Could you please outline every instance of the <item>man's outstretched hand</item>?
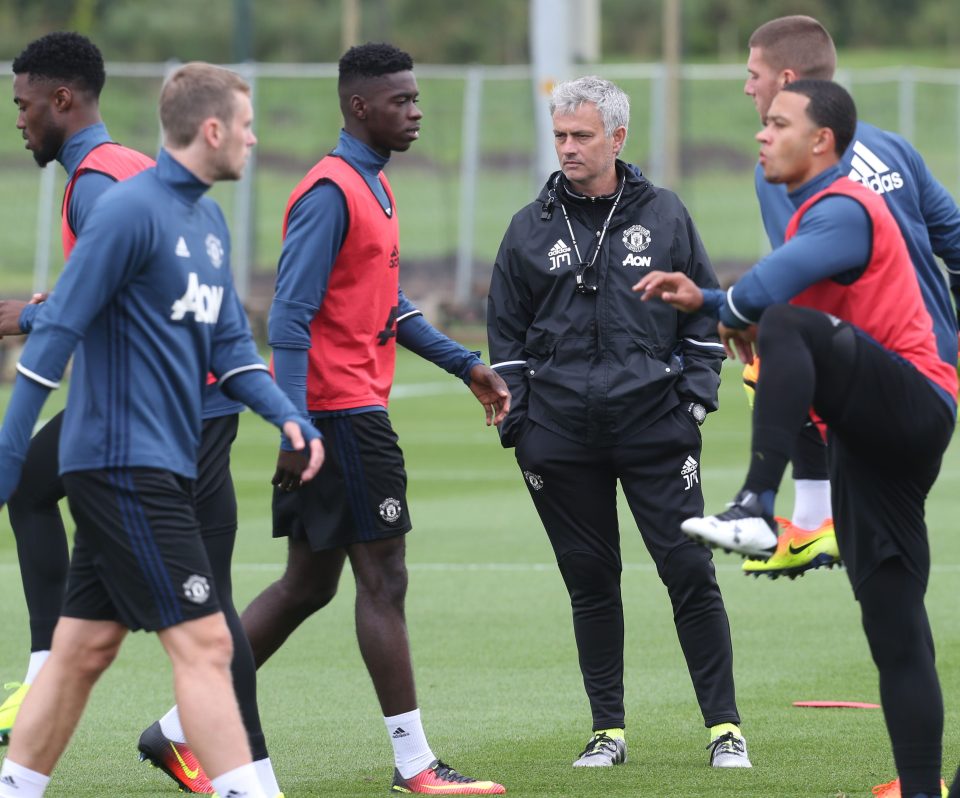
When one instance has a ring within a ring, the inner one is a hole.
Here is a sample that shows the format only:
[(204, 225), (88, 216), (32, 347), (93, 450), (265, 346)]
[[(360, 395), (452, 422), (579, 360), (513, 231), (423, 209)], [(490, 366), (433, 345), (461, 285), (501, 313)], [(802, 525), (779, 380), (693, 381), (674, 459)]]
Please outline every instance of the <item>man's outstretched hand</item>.
[(689, 313), (695, 312), (703, 306), (703, 295), (701, 290), (691, 279), (681, 272), (651, 271), (633, 286), (632, 290), (641, 294), (641, 300), (646, 301), (652, 298), (657, 297), (679, 310)]

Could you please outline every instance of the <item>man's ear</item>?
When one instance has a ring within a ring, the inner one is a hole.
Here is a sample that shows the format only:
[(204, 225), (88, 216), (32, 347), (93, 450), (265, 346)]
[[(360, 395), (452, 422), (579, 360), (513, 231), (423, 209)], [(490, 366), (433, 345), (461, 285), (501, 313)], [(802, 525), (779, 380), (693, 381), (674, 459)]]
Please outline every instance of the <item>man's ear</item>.
[(785, 86), (796, 81), (800, 78), (794, 70), (787, 68), (782, 70), (778, 79), (778, 87), (782, 89)]
[(626, 128), (623, 126), (619, 126), (613, 132), (612, 137), (614, 146), (613, 150), (615, 156), (619, 156), (623, 148), (627, 132)]
[(813, 153), (818, 155), (835, 151), (835, 136), (833, 130), (828, 127), (823, 127), (818, 129), (814, 140)]
[(222, 141), (224, 133), (222, 121), (215, 117), (209, 117), (201, 123), (200, 133), (206, 143), (213, 149), (218, 149)]
[(72, 108), (74, 97), (73, 91), (67, 86), (60, 85), (54, 90), (52, 96), (52, 104), (57, 111), (63, 113), (67, 112)]
[(350, 97), (348, 105), (352, 114), (359, 120), (365, 120), (367, 115), (367, 101), (360, 95), (355, 94)]

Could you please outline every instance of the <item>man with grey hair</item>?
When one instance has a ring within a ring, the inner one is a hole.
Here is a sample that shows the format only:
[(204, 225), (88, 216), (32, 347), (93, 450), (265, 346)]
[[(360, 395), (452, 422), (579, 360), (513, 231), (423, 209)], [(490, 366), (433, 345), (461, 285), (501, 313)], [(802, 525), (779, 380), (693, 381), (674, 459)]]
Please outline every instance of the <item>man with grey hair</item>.
[(750, 767), (736, 706), (729, 625), (709, 551), (692, 545), (679, 528), (690, 509), (703, 507), (700, 479), (700, 425), (717, 404), (720, 365), (724, 356), (714, 325), (703, 316), (685, 316), (662, 303), (637, 303), (629, 286), (653, 268), (682, 271), (702, 287), (716, 288), (717, 281), (692, 220), (676, 195), (647, 181), (637, 168), (618, 159), (627, 136), (630, 100), (615, 84), (595, 76), (556, 85), (550, 106), (560, 171), (551, 175), (537, 199), (515, 214), (502, 242), (492, 277), (487, 314), (491, 361), (510, 387), (514, 404), (499, 429), (504, 447), (516, 447), (516, 459), (551, 543), (572, 604), (574, 630), (584, 682), (592, 713), (593, 733), (574, 767), (612, 766), (626, 761), (623, 672), (624, 618), (620, 587), (622, 569), (617, 512), (617, 481), (623, 488), (644, 542), (670, 595), (678, 635), (710, 738), (710, 764), (716, 767)]

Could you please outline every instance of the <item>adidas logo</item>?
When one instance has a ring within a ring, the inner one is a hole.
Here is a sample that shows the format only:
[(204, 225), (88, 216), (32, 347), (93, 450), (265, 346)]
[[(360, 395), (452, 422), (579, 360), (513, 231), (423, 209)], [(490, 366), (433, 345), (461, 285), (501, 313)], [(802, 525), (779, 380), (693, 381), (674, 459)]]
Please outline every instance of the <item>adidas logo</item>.
[(553, 258), (563, 254), (567, 254), (571, 251), (569, 246), (561, 239), (559, 239), (548, 252), (548, 257)]
[(861, 183), (880, 195), (903, 187), (904, 183), (900, 172), (891, 171), (889, 166), (859, 140), (853, 143), (853, 156), (851, 160), (851, 168), (848, 176), (851, 180)]
[(0, 778), (0, 784), (14, 788), (19, 790), (19, 786), (12, 775), (7, 775)]
[(696, 472), (698, 468), (698, 463), (692, 456), (688, 456), (681, 470), (681, 476), (686, 476)]
[(184, 238), (180, 235), (175, 250), (176, 256), (183, 258), (189, 258), (191, 255)]
[(408, 732), (407, 732), (401, 727), (397, 727), (392, 734), (392, 739), (399, 739), (410, 736)]

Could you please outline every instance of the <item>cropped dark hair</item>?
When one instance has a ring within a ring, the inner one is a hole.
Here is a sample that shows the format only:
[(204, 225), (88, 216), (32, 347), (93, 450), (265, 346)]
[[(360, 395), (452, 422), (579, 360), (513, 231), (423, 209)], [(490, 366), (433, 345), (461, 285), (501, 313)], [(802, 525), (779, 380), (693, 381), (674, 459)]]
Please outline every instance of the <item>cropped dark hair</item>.
[(774, 19), (758, 27), (749, 39), (748, 47), (762, 49), (762, 60), (777, 73), (789, 68), (796, 73), (798, 78), (805, 78), (829, 80), (833, 78), (836, 67), (836, 52), (834, 43), (829, 33), (820, 22), (809, 16), (793, 15)]
[(72, 32), (53, 32), (33, 41), (12, 62), (12, 70), (15, 75), (25, 74), (63, 82), (88, 92), (98, 99), (106, 78), (102, 55), (97, 46), (85, 36)]
[(342, 85), (359, 79), (376, 77), (414, 69), (411, 55), (388, 43), (367, 43), (352, 47), (339, 60), (339, 83)]
[(855, 104), (850, 94), (839, 84), (828, 80), (802, 79), (788, 84), (780, 90), (801, 94), (808, 97), (810, 101), (806, 113), (818, 127), (830, 128), (834, 132), (836, 154), (841, 157), (854, 137), (857, 123), (857, 113)]

